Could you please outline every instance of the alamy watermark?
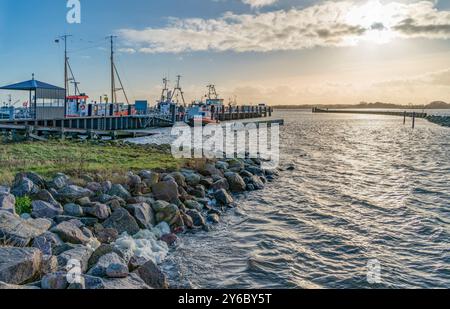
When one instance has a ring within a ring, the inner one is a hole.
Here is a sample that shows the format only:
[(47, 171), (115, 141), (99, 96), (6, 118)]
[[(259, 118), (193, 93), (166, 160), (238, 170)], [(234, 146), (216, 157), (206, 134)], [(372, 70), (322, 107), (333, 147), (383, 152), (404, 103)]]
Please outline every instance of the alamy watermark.
[(244, 123), (209, 124), (203, 127), (201, 123), (196, 123), (193, 128), (185, 124), (178, 124), (173, 127), (171, 133), (177, 139), (171, 144), (172, 154), (175, 158), (214, 159), (260, 159), (263, 169), (274, 169), (278, 167), (280, 158), (280, 131), (279, 124), (274, 123), (269, 126), (265, 123)]
[(66, 266), (67, 276), (66, 274), (66, 279), (69, 284), (80, 284), (82, 281), (82, 272), (80, 260), (72, 259), (70, 260), (69, 260)]
[(81, 4), (80, 0), (68, 0), (67, 3), (67, 8), (69, 9), (66, 16), (67, 23), (72, 24), (80, 24), (81, 22)]
[(376, 284), (380, 284), (382, 280), (381, 279), (381, 263), (376, 259), (372, 259), (368, 261), (367, 266), (367, 282), (372, 285)]

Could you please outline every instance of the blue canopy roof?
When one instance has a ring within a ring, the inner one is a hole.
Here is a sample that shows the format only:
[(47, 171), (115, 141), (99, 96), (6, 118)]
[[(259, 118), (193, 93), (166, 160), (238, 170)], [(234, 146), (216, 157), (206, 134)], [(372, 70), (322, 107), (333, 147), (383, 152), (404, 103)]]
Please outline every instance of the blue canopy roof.
[(52, 85), (33, 79), (28, 81), (27, 81), (2, 87), (0, 87), (1, 90), (15, 90), (30, 91), (39, 89), (54, 90), (66, 90), (63, 88), (61, 88), (57, 86)]

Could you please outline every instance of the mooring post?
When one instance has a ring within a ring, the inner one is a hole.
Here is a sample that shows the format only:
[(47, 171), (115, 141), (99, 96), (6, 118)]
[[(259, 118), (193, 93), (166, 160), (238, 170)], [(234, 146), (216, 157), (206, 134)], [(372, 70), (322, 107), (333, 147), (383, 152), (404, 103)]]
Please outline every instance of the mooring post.
[(403, 124), (406, 125), (406, 121), (407, 113), (405, 110), (404, 115), (404, 119)]
[(414, 111), (413, 113), (412, 127), (414, 130), (415, 126), (416, 114)]

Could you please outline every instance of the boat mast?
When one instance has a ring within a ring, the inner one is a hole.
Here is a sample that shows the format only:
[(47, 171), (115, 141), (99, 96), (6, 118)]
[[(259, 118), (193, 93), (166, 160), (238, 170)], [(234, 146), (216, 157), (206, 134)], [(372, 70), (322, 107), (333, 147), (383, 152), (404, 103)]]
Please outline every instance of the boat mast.
[(178, 92), (181, 96), (184, 107), (186, 105), (184, 97), (184, 92), (183, 92), (181, 87), (180, 82), (182, 76), (180, 75), (178, 75), (177, 78), (177, 82), (176, 86), (172, 95), (172, 99), (176, 94), (178, 97)]
[[(109, 37), (110, 41), (110, 54), (111, 76), (111, 103), (116, 103), (117, 99), (116, 92), (118, 91), (122, 91), (126, 100), (127, 104), (129, 104), (129, 102), (128, 97), (124, 88), (114, 60), (114, 39), (118, 37), (112, 35)], [(118, 80), (120, 84), (120, 88), (116, 88), (115, 81), (116, 74)]]

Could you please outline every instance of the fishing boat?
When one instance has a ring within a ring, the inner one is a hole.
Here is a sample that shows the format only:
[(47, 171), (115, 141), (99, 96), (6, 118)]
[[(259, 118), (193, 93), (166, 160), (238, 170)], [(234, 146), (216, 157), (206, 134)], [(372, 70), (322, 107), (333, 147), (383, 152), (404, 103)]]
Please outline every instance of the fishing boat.
[(215, 120), (214, 114), (222, 109), (224, 105), (224, 100), (220, 99), (215, 88), (215, 85), (208, 85), (208, 93), (204, 97), (206, 101), (194, 101), (191, 105), (187, 110), (186, 117), (187, 123), (192, 126), (195, 126), (198, 122), (203, 126), (214, 123), (219, 123), (219, 120)]

